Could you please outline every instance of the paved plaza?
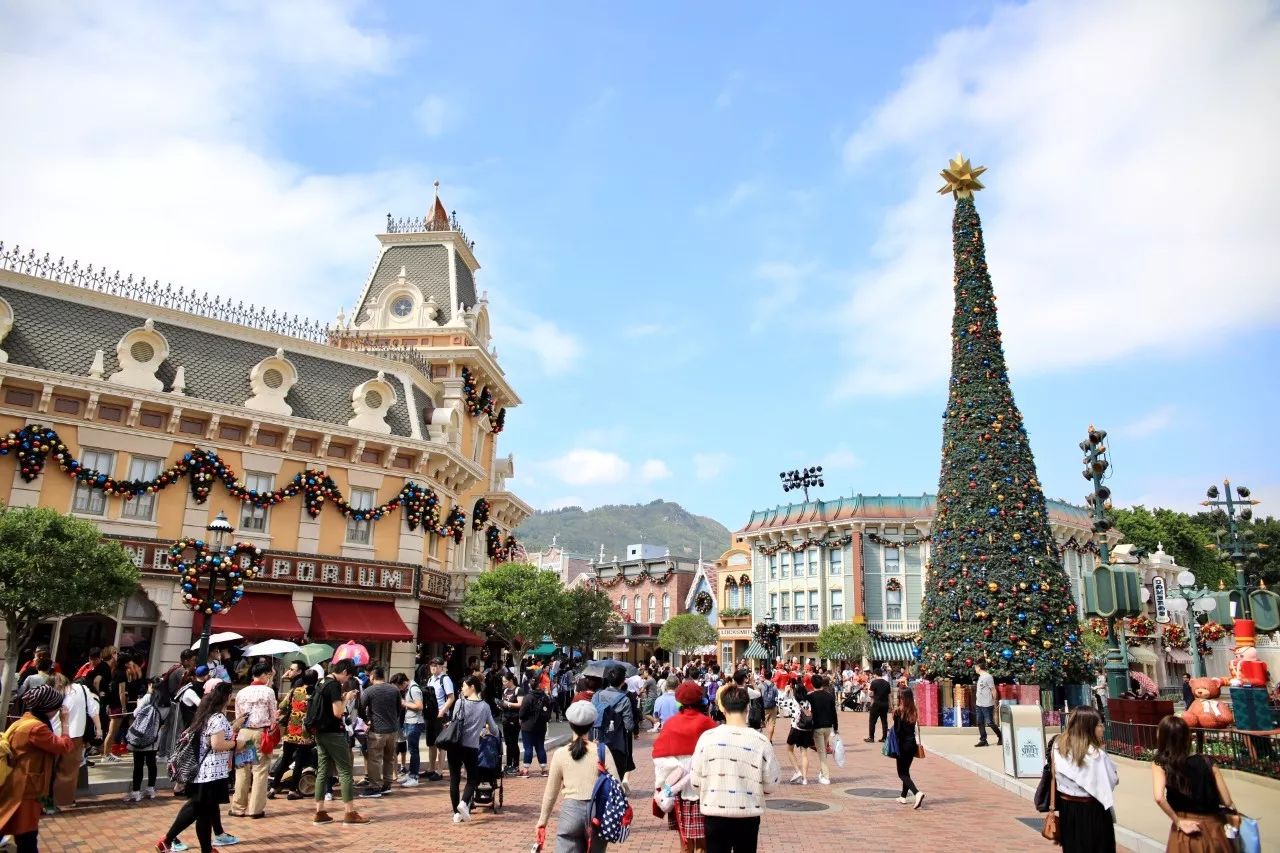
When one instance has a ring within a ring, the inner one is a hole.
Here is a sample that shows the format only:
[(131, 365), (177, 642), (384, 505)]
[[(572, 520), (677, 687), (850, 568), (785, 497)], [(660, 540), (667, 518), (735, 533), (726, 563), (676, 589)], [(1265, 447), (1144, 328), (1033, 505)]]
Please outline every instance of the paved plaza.
[[(1038, 835), (1040, 817), (1028, 800), (979, 778), (946, 758), (934, 756), (915, 763), (914, 779), (927, 796), (919, 812), (896, 803), (897, 781), (892, 761), (880, 755), (879, 746), (862, 743), (866, 723), (862, 714), (841, 713), (848, 753), (846, 767), (835, 769), (831, 785), (785, 786), (771, 798), (760, 849), (769, 853), (826, 853), (855, 844), (880, 851), (913, 851), (957, 846), (967, 852), (1052, 850)], [(534, 826), (544, 786), (542, 779), (506, 781), (506, 807), (500, 816), (479, 809), (469, 825), (451, 823), (447, 783), (427, 783), (380, 800), (361, 801), (361, 812), (375, 821), (368, 826), (348, 829), (336, 824), (313, 828), (309, 802), (269, 801), (266, 819), (223, 819), (227, 830), (243, 838), (237, 850), (285, 853), (342, 849), (346, 853), (387, 853), (401, 851), (489, 853), (527, 853), (534, 839)], [(171, 795), (135, 806), (122, 805), (117, 794), (86, 799), (80, 809), (45, 820), (40, 831), (42, 852), (151, 851), (178, 808)], [(636, 818), (631, 839), (615, 848), (625, 853), (672, 853), (679, 849), (675, 834), (651, 815), (646, 787), (652, 780), (651, 736), (645, 733), (638, 741), (635, 804)], [(774, 740), (785, 769), (785, 724), (779, 726)], [(193, 844), (194, 831), (183, 838)]]

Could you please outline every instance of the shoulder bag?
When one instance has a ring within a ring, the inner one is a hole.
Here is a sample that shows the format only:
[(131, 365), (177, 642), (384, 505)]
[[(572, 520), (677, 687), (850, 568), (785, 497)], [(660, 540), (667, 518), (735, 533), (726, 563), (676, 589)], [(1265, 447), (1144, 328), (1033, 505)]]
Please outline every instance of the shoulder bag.
[(1041, 833), (1044, 838), (1056, 844), (1061, 844), (1059, 821), (1056, 812), (1056, 778), (1055, 761), (1052, 751), (1050, 757), (1050, 790), (1049, 811), (1046, 813)]
[(916, 745), (916, 759), (922, 759), (926, 758), (926, 752), (922, 742), (922, 728), (919, 722), (915, 723)]
[(436, 739), (436, 747), (447, 749), (462, 745), (463, 733), (462, 721), (465, 704), (465, 700), (456, 705), (453, 714)]

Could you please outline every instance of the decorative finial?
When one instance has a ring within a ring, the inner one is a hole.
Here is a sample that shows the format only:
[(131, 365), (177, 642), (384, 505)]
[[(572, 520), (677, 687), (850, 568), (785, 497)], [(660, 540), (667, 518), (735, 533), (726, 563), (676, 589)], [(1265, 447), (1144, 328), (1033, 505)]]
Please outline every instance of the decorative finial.
[(439, 198), (438, 197), (439, 193), (440, 182), (437, 178), (433, 183), (435, 197)]
[(946, 183), (938, 192), (941, 194), (952, 193), (956, 199), (970, 198), (975, 191), (984, 189), (984, 185), (978, 180), (979, 176), (986, 171), (986, 167), (972, 167), (970, 161), (958, 153), (940, 174)]

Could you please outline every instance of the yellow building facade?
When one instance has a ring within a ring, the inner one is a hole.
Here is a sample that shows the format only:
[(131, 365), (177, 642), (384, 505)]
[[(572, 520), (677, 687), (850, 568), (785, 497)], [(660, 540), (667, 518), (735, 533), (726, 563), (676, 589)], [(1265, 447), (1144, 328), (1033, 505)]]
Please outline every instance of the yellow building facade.
[[(239, 605), (215, 617), (213, 630), (234, 630), (248, 638), (364, 642), (376, 658), (399, 670), (410, 668), (418, 647), (475, 646), (484, 640), (456, 624), (456, 611), (468, 583), (511, 546), (510, 533), (532, 510), (506, 486), (515, 462), (497, 451), (508, 410), (520, 404), (491, 351), (487, 298), (475, 291), (475, 249), (437, 199), (430, 214), (418, 220), (387, 221), (377, 258), (351, 316), (327, 327), (43, 258), (0, 244), (0, 434), (9, 452), (0, 459), (0, 500), (11, 506), (46, 506), (91, 520), (132, 553), (144, 580), (134, 596), (110, 612), (69, 616), (43, 625), (32, 644), (47, 643), (64, 670), (75, 671), (90, 646), (130, 644), (149, 650), (151, 672), (176, 660), (198, 629), (166, 558), (176, 539), (209, 538), (206, 527), (222, 511), (236, 529), (230, 540), (260, 547), (263, 566)], [(48, 446), (40, 471), (30, 449)]]

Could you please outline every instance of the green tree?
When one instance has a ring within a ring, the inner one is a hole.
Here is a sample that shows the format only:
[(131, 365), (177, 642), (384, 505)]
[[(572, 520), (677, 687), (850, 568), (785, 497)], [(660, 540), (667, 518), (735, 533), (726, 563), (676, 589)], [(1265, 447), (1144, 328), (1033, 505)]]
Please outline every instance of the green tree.
[(952, 366), (943, 425), (942, 460), (929, 570), (921, 621), (923, 669), (936, 677), (970, 679), (974, 661), (982, 661), (997, 678), (1017, 677), (1028, 683), (1074, 683), (1086, 675), (1082, 650), (1064, 638), (1079, 622), (1057, 545), (1050, 528), (1047, 509), (1023, 419), (1011, 393), (979, 218), (971, 193), (981, 187), (967, 162), (957, 159), (944, 174), (956, 198), (953, 227), (955, 309), (952, 330)]
[(507, 644), (515, 659), (519, 659), (525, 647), (538, 644), (554, 628), (564, 592), (557, 575), (526, 564), (504, 563), (480, 575), (467, 589), (460, 612), (463, 623), (474, 630), (487, 631)]
[(1108, 647), (1107, 639), (1094, 632), (1087, 622), (1081, 622), (1076, 629), (1081, 644), (1092, 657), (1096, 665), (1100, 665), (1105, 659)]
[(871, 639), (867, 630), (863, 625), (852, 623), (834, 623), (820, 630), (817, 640), (818, 653), (823, 658), (835, 661), (849, 661), (858, 662), (863, 658), (869, 656), (871, 647)]
[(0, 506), (0, 615), (5, 621), (7, 632), (5, 667), (6, 677), (0, 696), (0, 708), (8, 708), (20, 653), (42, 621), (89, 611), (112, 611), (137, 589), (141, 574), (124, 548), (118, 543), (102, 539), (100, 530), (92, 523), (43, 507), (14, 508)]
[(1117, 529), (1123, 534), (1124, 540), (1152, 552), (1161, 547), (1175, 558), (1179, 564), (1191, 570), (1200, 583), (1216, 590), (1219, 579), (1226, 579), (1230, 584), (1233, 573), (1212, 549), (1212, 534), (1187, 514), (1164, 508), (1149, 509), (1139, 505), (1131, 508), (1110, 510)]
[(676, 651), (686, 654), (693, 653), (697, 648), (714, 644), (717, 639), (716, 629), (701, 615), (694, 613), (686, 613), (672, 617), (660, 628), (658, 636), (658, 646), (668, 651)]
[(621, 621), (613, 609), (612, 603), (606, 591), (593, 587), (577, 586), (561, 593), (561, 597), (556, 618), (550, 630), (551, 637), (558, 645), (582, 650), (584, 657), (589, 657), (591, 648), (607, 643), (617, 636), (621, 629)]

